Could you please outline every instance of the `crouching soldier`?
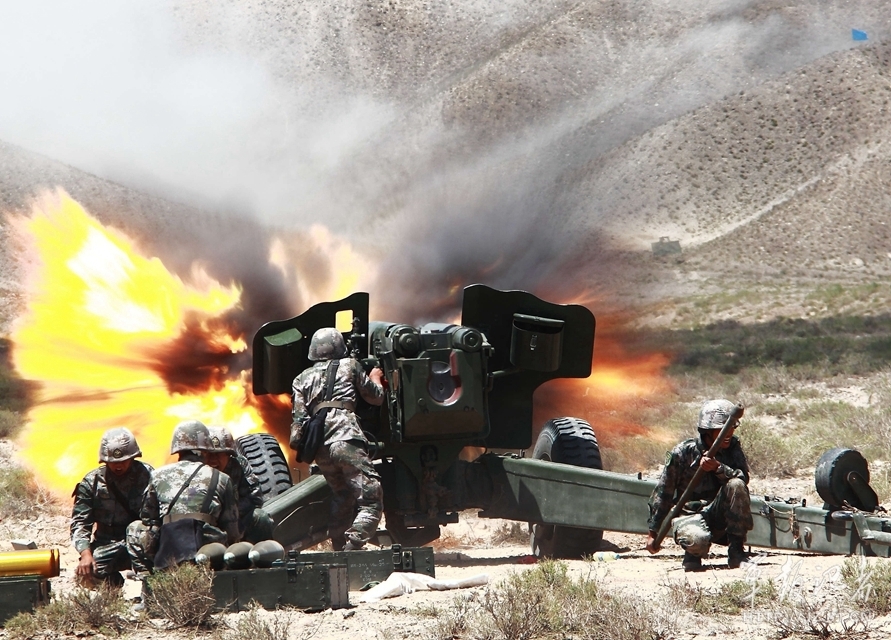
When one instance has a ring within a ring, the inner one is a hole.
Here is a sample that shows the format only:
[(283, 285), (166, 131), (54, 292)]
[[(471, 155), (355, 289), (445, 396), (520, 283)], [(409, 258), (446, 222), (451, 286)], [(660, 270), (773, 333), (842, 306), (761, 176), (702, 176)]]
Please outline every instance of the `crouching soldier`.
[(734, 432), (738, 422), (730, 427), (712, 458), (707, 454), (736, 405), (724, 398), (706, 401), (700, 409), (698, 424), (698, 437), (684, 441), (672, 449), (650, 500), (649, 534), (646, 548), (651, 553), (659, 552), (655, 539), (664, 519), (687, 488), (698, 468), (702, 467), (704, 472), (686, 504), (682, 515), (673, 521), (674, 539), (684, 549), (683, 568), (687, 571), (702, 570), (702, 558), (707, 555), (712, 543), (728, 545), (728, 567), (737, 569), (747, 559), (744, 549), (747, 533), (754, 527), (748, 490), (749, 470), (746, 457)]
[(120, 572), (132, 569), (125, 541), (127, 526), (139, 517), (143, 493), (149, 482), (152, 467), (134, 458), (143, 455), (134, 436), (127, 428), (116, 428), (104, 432), (99, 445), (99, 461), (105, 464), (90, 472), (79, 482), (73, 493), (74, 500), (70, 528), (72, 544), (81, 556), (76, 569), (76, 577), (90, 585), (95, 580), (102, 580), (113, 586), (123, 586), (124, 580)]
[(145, 491), (140, 520), (133, 523), (127, 528), (127, 545), (134, 568), (140, 576), (154, 569), (163, 569), (193, 559), (198, 549), (206, 543), (219, 542), (228, 545), (238, 541), (238, 513), (231, 482), (228, 476), (202, 463), (201, 454), (210, 447), (210, 436), (206, 426), (198, 420), (181, 422), (173, 432), (171, 454), (179, 454), (179, 461), (155, 470)]
[(253, 543), (272, 538), (274, 524), (271, 518), (262, 508), (264, 501), (259, 481), (254, 473), (248, 460), (237, 453), (234, 437), (227, 428), (211, 426), (209, 430), (210, 436), (210, 448), (204, 452), (205, 463), (229, 476), (235, 491), (239, 517), (239, 528), (241, 539)]

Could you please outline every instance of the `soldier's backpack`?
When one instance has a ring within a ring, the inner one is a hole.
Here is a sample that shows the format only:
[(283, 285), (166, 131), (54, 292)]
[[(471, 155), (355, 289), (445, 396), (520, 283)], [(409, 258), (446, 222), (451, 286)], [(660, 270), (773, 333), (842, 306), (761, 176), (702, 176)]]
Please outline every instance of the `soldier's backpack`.
[(205, 522), (216, 524), (208, 515), (210, 504), (219, 482), (219, 471), (213, 468), (211, 479), (200, 512), (184, 514), (170, 514), (170, 510), (204, 465), (202, 463), (193, 473), (180, 489), (169, 505), (160, 530), (158, 548), (154, 558), (155, 569), (162, 569), (193, 560), (199, 548), (204, 545), (203, 534), (203, 526)]
[(328, 365), (326, 372), (326, 391), (321, 403), (317, 404), (315, 412), (304, 425), (296, 445), (296, 458), (298, 462), (310, 463), (314, 461), (318, 449), (324, 441), (325, 423), (328, 413), (332, 407), (321, 405), (330, 401), (333, 394), (333, 390), (336, 377), (336, 371), (339, 361), (333, 359)]

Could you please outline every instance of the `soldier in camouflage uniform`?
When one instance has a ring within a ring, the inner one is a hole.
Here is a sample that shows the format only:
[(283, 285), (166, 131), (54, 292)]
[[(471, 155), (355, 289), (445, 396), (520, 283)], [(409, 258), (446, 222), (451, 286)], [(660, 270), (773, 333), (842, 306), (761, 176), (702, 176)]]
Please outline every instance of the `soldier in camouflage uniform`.
[(673, 521), (674, 539), (685, 550), (683, 566), (686, 571), (702, 570), (701, 559), (708, 554), (711, 543), (728, 544), (728, 567), (737, 569), (746, 559), (744, 548), (747, 533), (753, 526), (748, 487), (749, 471), (746, 457), (734, 432), (736, 425), (730, 428), (713, 458), (706, 455), (736, 405), (724, 399), (706, 401), (701, 407), (698, 424), (699, 437), (682, 442), (669, 453), (667, 462), (650, 499), (649, 532), (647, 550), (654, 554), (660, 549), (655, 544), (655, 537), (663, 521), (689, 484), (698, 466), (706, 470), (679, 517)]
[(239, 515), (239, 529), (242, 540), (254, 543), (272, 538), (274, 524), (271, 518), (262, 508), (264, 501), (259, 481), (254, 473), (248, 460), (237, 452), (234, 438), (230, 431), (224, 427), (214, 427), (209, 428), (210, 438), (210, 448), (203, 453), (205, 463), (228, 475), (235, 489)]
[(75, 574), (81, 579), (91, 583), (93, 579), (103, 580), (114, 586), (122, 586), (124, 581), (120, 571), (130, 570), (131, 565), (125, 542), (126, 528), (133, 521), (138, 519), (144, 491), (150, 480), (151, 466), (134, 459), (142, 454), (134, 435), (127, 428), (115, 428), (105, 432), (100, 440), (99, 459), (103, 465), (87, 474), (76, 487), (73, 493), (74, 502), (70, 527), (72, 544), (81, 556)]
[[(375, 367), (368, 375), (356, 359), (349, 357), (342, 335), (334, 327), (317, 330), (311, 340), (308, 356), (315, 364), (297, 376), (292, 385), (292, 419), (290, 446), (294, 448), (309, 417), (325, 406), (330, 407), (325, 423), (324, 441), (316, 454), (315, 462), (323, 474), (333, 493), (328, 532), (335, 550), (360, 550), (376, 531), (382, 515), (382, 495), (380, 479), (367, 453), (367, 440), (354, 413), (358, 394), (369, 404), (379, 405), (383, 402), (382, 371)], [(338, 361), (332, 399), (325, 403), (328, 363), (333, 360)]]
[(145, 491), (140, 517), (127, 528), (127, 544), (134, 570), (141, 576), (155, 568), (165, 568), (194, 557), (196, 549), (206, 543), (218, 542), (228, 545), (237, 541), (239, 536), (237, 504), (231, 482), (227, 475), (203, 463), (200, 453), (210, 447), (210, 436), (206, 426), (197, 419), (180, 423), (174, 430), (170, 454), (179, 454), (179, 461), (155, 470)]

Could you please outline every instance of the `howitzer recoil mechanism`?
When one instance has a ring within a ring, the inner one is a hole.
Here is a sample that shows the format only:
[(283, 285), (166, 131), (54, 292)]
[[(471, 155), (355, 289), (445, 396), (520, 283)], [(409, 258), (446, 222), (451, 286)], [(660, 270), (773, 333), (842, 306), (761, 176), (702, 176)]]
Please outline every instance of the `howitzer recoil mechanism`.
[[(543, 425), (533, 447), (533, 393), (542, 383), (558, 378), (590, 376), (596, 319), (583, 306), (553, 304), (521, 291), (499, 291), (479, 284), (465, 288), (461, 324), (429, 323), (421, 326), (368, 320), (368, 294), (358, 292), (340, 301), (317, 304), (296, 318), (266, 323), (253, 340), (253, 388), (255, 395), (290, 393), (293, 378), (310, 364), (307, 355), (310, 339), (316, 328), (336, 326), (337, 315), (349, 312), (352, 323), (345, 339), (366, 370), (378, 365), (384, 372), (387, 398), (380, 408), (360, 402), (357, 411), (371, 444), (371, 452), (382, 480), (387, 541), (418, 547), (438, 537), (441, 525), (457, 522), (459, 511), (478, 508), (481, 516), (529, 522), (533, 552), (540, 556), (578, 557), (598, 550), (603, 530), (647, 534), (648, 500), (656, 482), (602, 470), (598, 441), (589, 423), (578, 418), (556, 417)], [(878, 502), (870, 486), (867, 462), (851, 448), (827, 451), (817, 468), (817, 488), (826, 503), (821, 509), (800, 502), (752, 498), (755, 527), (748, 537), (750, 546), (845, 554), (859, 552), (888, 557), (891, 540), (891, 520), (878, 511)], [(286, 460), (274, 438), (264, 433), (239, 438), (239, 448), (256, 454), (252, 464), (269, 490), (264, 508), (276, 521), (275, 538), (293, 551), (325, 539), (330, 491), (322, 475), (313, 475), (291, 488)]]

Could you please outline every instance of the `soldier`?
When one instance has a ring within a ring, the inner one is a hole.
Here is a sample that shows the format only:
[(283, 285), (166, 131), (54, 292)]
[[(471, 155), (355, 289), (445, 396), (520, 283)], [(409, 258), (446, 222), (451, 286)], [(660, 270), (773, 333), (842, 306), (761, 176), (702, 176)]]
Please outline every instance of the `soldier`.
[(747, 533), (753, 526), (748, 487), (749, 468), (738, 439), (733, 434), (738, 422), (729, 429), (714, 457), (706, 456), (735, 405), (724, 398), (704, 402), (700, 410), (698, 424), (699, 437), (679, 443), (671, 452), (650, 500), (649, 533), (646, 548), (651, 554), (659, 551), (655, 538), (664, 519), (689, 484), (698, 466), (705, 471), (683, 510), (684, 515), (674, 520), (674, 539), (684, 549), (683, 568), (687, 571), (702, 570), (702, 558), (708, 554), (711, 543), (728, 544), (728, 568), (738, 568), (746, 559), (744, 548)]
[[(328, 410), (324, 425), (323, 441), (316, 454), (315, 461), (333, 492), (328, 532), (335, 550), (360, 550), (376, 531), (382, 512), (382, 497), (380, 479), (367, 453), (367, 441), (355, 413), (357, 394), (373, 406), (383, 403), (382, 371), (375, 367), (368, 375), (356, 359), (349, 357), (342, 335), (334, 328), (322, 328), (315, 332), (310, 343), (308, 358), (315, 363), (296, 377), (292, 386), (292, 419), (290, 446), (296, 450), (302, 430), (311, 416), (323, 408)], [(330, 361), (336, 361), (334, 386), (330, 399), (326, 401), (327, 371)]]
[(132, 523), (127, 530), (127, 546), (134, 569), (140, 577), (154, 568), (162, 569), (194, 558), (198, 548), (209, 542), (218, 542), (228, 545), (238, 541), (238, 512), (230, 477), (201, 462), (201, 452), (209, 448), (210, 438), (207, 427), (198, 420), (181, 422), (173, 431), (171, 454), (179, 454), (179, 461), (155, 470), (145, 491), (140, 520)]
[(262, 508), (264, 501), (259, 481), (254, 473), (248, 460), (237, 453), (234, 437), (226, 427), (209, 427), (210, 439), (210, 448), (204, 452), (204, 462), (229, 476), (235, 491), (239, 515), (239, 529), (242, 540), (254, 543), (272, 538), (274, 524), (271, 518)]
[(100, 441), (99, 460), (105, 464), (89, 472), (78, 484), (73, 493), (74, 502), (70, 527), (72, 543), (81, 556), (75, 574), (90, 584), (94, 579), (103, 580), (114, 586), (123, 586), (124, 580), (120, 571), (130, 570), (131, 565), (125, 542), (126, 528), (133, 521), (138, 519), (144, 491), (150, 480), (151, 466), (135, 459), (143, 454), (134, 436), (127, 428), (114, 428), (105, 432)]

